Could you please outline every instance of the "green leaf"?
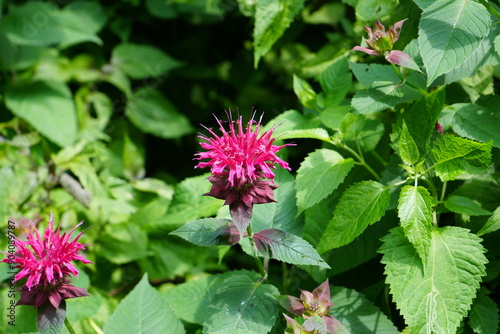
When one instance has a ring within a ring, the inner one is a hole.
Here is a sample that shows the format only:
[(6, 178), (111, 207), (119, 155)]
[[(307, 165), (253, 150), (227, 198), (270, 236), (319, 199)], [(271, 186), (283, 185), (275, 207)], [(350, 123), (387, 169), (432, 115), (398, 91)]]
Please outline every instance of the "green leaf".
[[(391, 65), (357, 63), (348, 62), (355, 76), (362, 85), (368, 88), (375, 82), (379, 81), (386, 82), (392, 82), (396, 84), (402, 83), (401, 82)], [(402, 85), (402, 87), (404, 94), (399, 103), (414, 100), (424, 95), (419, 91), (406, 85)], [(413, 71), (406, 79), (406, 81), (412, 84), (425, 90), (426, 87), (425, 82), (425, 77), (423, 74)]]
[(51, 303), (45, 303), (37, 309), (37, 326), (40, 334), (56, 334), (61, 333), (64, 326), (64, 320), (66, 316), (66, 303), (64, 299), (61, 302), (61, 303), (59, 308), (55, 308)]
[(286, 263), (301, 265), (314, 265), (326, 268), (330, 268), (328, 264), (324, 261), (309, 243), (298, 236), (275, 229), (266, 229), (254, 234), (255, 243), (258, 249), (262, 254)]
[(29, 45), (46, 46), (58, 43), (63, 37), (63, 32), (57, 18), (59, 11), (57, 7), (52, 3), (35, 1), (37, 2), (28, 2), (21, 6), (13, 7), (7, 15), (0, 20), (0, 29), (4, 32), (12, 43), (20, 45)]
[(398, 144), (399, 154), (404, 163), (408, 165), (412, 165), (419, 161), (420, 156), (417, 145), (411, 136), (409, 132), (405, 122), (403, 120), (403, 124)]
[(457, 213), (471, 215), (469, 216), (490, 215), (491, 212), (482, 208), (480, 204), (471, 199), (467, 197), (454, 195), (447, 198), (444, 204), (447, 209), (453, 212)]
[(490, 217), (487, 221), (486, 223), (477, 234), (477, 235), (481, 236), (488, 233), (494, 232), (500, 229), (500, 207), (497, 207), (497, 208)]
[(358, 0), (356, 7), (356, 16), (359, 21), (364, 21), (364, 22), (376, 20), (388, 15), (390, 15), (394, 7), (394, 3), (390, 0)]
[(493, 44), (495, 37), (499, 35), (500, 29), (497, 25), (493, 25), (490, 30), (489, 35), (481, 41), (475, 52), (460, 65), (435, 80), (433, 85), (444, 85), (475, 75), (479, 68), (485, 65), (490, 64), (494, 65), (498, 64), (499, 57), (495, 53)]
[(384, 214), (389, 203), (390, 195), (388, 190), (381, 184), (375, 181), (363, 181), (353, 185), (345, 191), (335, 209), (333, 218), (330, 222), (325, 232), (322, 236), (317, 248), (321, 254), (331, 249), (340, 247), (349, 243), (362, 233), (369, 225), (379, 221)]
[(257, 283), (255, 279), (249, 278), (248, 275), (233, 275), (223, 281), (209, 305), (209, 312), (204, 324), (204, 333), (217, 334), (228, 333), (247, 333), (264, 334), (269, 332), (275, 323), (278, 313), (279, 308), (274, 296), (276, 296), (280, 294), (277, 288), (272, 285), (268, 284)]
[(491, 153), (492, 143), (479, 143), (466, 139), (448, 134), (445, 135), (436, 140), (432, 149), (432, 156), (435, 162), (434, 168), (436, 173), (443, 181), (448, 180), (453, 180), (457, 177), (463, 174), (479, 174), (488, 170), (491, 162)]
[(254, 206), (251, 222), (252, 229), (255, 233), (263, 229), (274, 228), (279, 229), (291, 234), (302, 235), (303, 227), (303, 221), (302, 216), (298, 216), (297, 212), (295, 183), (295, 179), (290, 172), (279, 167), (275, 172), (275, 177), (274, 182), (280, 186), (274, 192), (274, 197), (276, 202), (261, 204)]
[(43, 135), (56, 144), (62, 147), (68, 146), (74, 143), (77, 136), (77, 122), (75, 108), (72, 98), (71, 92), (65, 84), (53, 81), (37, 81), (24, 86), (9, 86), (5, 94), (5, 101), (8, 108), (17, 116), (23, 119)]
[(192, 128), (187, 117), (179, 113), (173, 104), (165, 98), (158, 91), (146, 88), (144, 88), (135, 92), (125, 109), (125, 113), (132, 123), (144, 132), (152, 134), (159, 137), (168, 139), (180, 137), (192, 131)]
[(122, 300), (117, 308), (113, 313), (104, 327), (104, 334), (112, 334), (119, 333), (123, 334), (160, 333), (173, 333), (171, 334), (185, 333), (184, 327), (171, 308), (157, 291), (148, 283), (148, 275), (146, 272), (141, 280), (127, 296)]
[(293, 88), (295, 93), (304, 107), (314, 109), (316, 106), (316, 102), (317, 96), (310, 84), (306, 81), (302, 79), (294, 74), (293, 77)]
[(500, 147), (500, 131), (498, 131), (498, 124), (500, 124), (500, 111), (496, 108), (492, 110), (477, 104), (468, 104), (458, 103), (450, 106), (448, 110), (452, 113), (453, 117), (452, 122), (452, 128), (458, 135), (485, 143), (492, 141), (495, 147)]
[(262, 126), (262, 131), (267, 131), (274, 127), (276, 128), (273, 133), (275, 137), (281, 138), (281, 136), (292, 130), (304, 130), (316, 128), (320, 126), (320, 122), (318, 118), (310, 114), (306, 116), (296, 110), (287, 110), (277, 116), (271, 120), (263, 127)]
[(96, 34), (104, 25), (107, 19), (107, 16), (103, 8), (99, 3), (84, 1), (75, 1), (68, 4), (57, 16), (57, 21), (61, 27), (62, 37), (59, 42), (61, 47), (64, 48), (78, 43), (90, 41), (102, 45), (102, 41)]
[(353, 98), (351, 104), (354, 113), (362, 114), (371, 113), (395, 107), (404, 94), (401, 84), (397, 84), (387, 81), (380, 81), (372, 84), (371, 88), (366, 90), (361, 90), (356, 93)]
[(379, 251), (384, 254), (381, 262), (385, 264), (386, 281), (389, 285), (392, 295), (408, 326), (408, 331), (412, 333), (455, 333), (462, 320), (466, 316), (478, 289), (481, 277), (485, 275), (485, 265), (488, 261), (484, 255), (485, 250), (481, 244), (481, 239), (467, 230), (459, 227), (444, 227), (433, 231), (427, 260), (425, 266), (421, 261), (414, 247), (404, 235), (402, 228), (394, 228), (390, 234), (383, 238), (384, 245)]
[(211, 301), (218, 289), (224, 281), (232, 276), (247, 276), (250, 280), (255, 281), (259, 280), (259, 275), (255, 272), (240, 270), (242, 271), (231, 271), (220, 274), (200, 278), (177, 285), (163, 292), (162, 295), (174, 311), (179, 318), (185, 321), (202, 325), (205, 319), (209, 314)]
[(162, 75), (166, 72), (180, 66), (180, 62), (169, 56), (159, 49), (150, 45), (143, 45), (128, 43), (117, 45), (113, 50), (111, 59), (111, 63), (116, 66), (133, 79), (142, 79), (150, 77), (158, 77)]
[(173, 237), (165, 237), (164, 232), (159, 238), (149, 238), (147, 249), (148, 256), (138, 260), (139, 265), (142, 272), (148, 272), (151, 280), (173, 280), (177, 277), (185, 277), (200, 273), (206, 270), (212, 270), (217, 257), (217, 248), (213, 247), (208, 248), (195, 245), (187, 242), (182, 239)]
[(324, 110), (321, 112), (320, 117), (321, 122), (326, 126), (337, 131), (339, 128), (343, 118), (348, 114), (351, 109), (351, 105), (338, 105), (336, 106), (326, 106)]
[(422, 187), (416, 187), (407, 185), (401, 191), (399, 199), (398, 214), (401, 221), (401, 225), (407, 238), (413, 244), (424, 264), (427, 259), (433, 228), (433, 211), (432, 198), (426, 189)]
[(370, 301), (362, 294), (354, 290), (342, 287), (331, 287), (331, 300), (333, 304), (330, 309), (330, 314), (341, 322), (347, 329), (349, 333), (357, 333), (362, 334), (366, 333), (389, 334), (395, 334), (400, 333), (394, 325), (381, 310)]
[(311, 129), (291, 130), (286, 132), (279, 136), (279, 139), (290, 139), (303, 138), (323, 140), (328, 140), (330, 136), (326, 130), (322, 128), (313, 128), (315, 129)]
[(445, 101), (445, 92), (444, 88), (439, 88), (424, 96), (406, 107), (403, 115), (403, 119), (407, 126), (409, 134), (417, 146), (421, 156), (427, 156), (430, 148), (430, 141), (437, 122)]
[(227, 219), (223, 219), (205, 218), (188, 223), (176, 230), (170, 233), (170, 234), (178, 236), (190, 242), (200, 246), (229, 245), (234, 245), (239, 241), (240, 237), (239, 231), (231, 220)]
[(98, 250), (99, 253), (113, 263), (120, 264), (131, 262), (147, 256), (147, 247), (148, 239), (147, 234), (136, 225), (123, 223), (124, 224), (106, 224), (104, 231), (99, 237)]
[(483, 287), (478, 293), (477, 297), (474, 301), (472, 305), (471, 309), (469, 313), (469, 323), (474, 332), (478, 334), (497, 334), (499, 330), (499, 308), (497, 304), (487, 295), (486, 291)]
[(297, 204), (299, 208), (299, 213), (319, 202), (333, 192), (342, 182), (354, 165), (352, 158), (345, 159), (338, 153), (332, 150), (326, 149), (319, 149), (312, 153), (302, 162), (300, 167), (297, 172), (297, 179), (296, 183), (297, 195)]
[(319, 75), (319, 81), (326, 96), (325, 109), (338, 105), (345, 97), (351, 88), (352, 82), (352, 75), (349, 69), (349, 65), (345, 56), (341, 58), (337, 59), (324, 71)]
[(427, 84), (429, 87), (436, 78), (445, 73), (460, 65), (468, 59), (476, 50), (481, 42), (488, 34), (490, 27), (490, 15), (487, 9), (481, 4), (474, 1), (464, 0), (439, 0), (434, 3), (425, 9), (419, 23), (419, 44), (423, 61), (428, 75)]
[(305, 0), (293, 0), (289, 1), (283, 0), (256, 0), (255, 21), (255, 26), (253, 34), (254, 40), (254, 65), (256, 68), (261, 57), (262, 57), (269, 51), (276, 41), (280, 38), (299, 12), (304, 6)]

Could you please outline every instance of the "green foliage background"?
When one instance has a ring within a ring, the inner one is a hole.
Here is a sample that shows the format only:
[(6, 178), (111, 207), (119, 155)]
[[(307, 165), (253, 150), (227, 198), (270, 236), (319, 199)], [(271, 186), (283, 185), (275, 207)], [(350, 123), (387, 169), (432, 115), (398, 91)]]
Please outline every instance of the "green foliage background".
[[(298, 289), (311, 290), (328, 277), (332, 286), (332, 313), (353, 333), (497, 333), (500, 292), (500, 248), (497, 241), (500, 227), (500, 163), (499, 60), (498, 2), (463, 0), (331, 0), (155, 0), (79, 1), (46, 1), (0, 1), (0, 227), (6, 232), (8, 219), (18, 222), (18, 234), (26, 233), (27, 219), (44, 228), (51, 212), (64, 230), (85, 219), (82, 241), (89, 244), (85, 255), (95, 264), (79, 267), (81, 274), (75, 284), (89, 289), (91, 296), (68, 301), (68, 316), (78, 333), (282, 333), (286, 325), (273, 295), (299, 294)], [(193, 154), (200, 150), (196, 133), (204, 126), (216, 128), (214, 116), (224, 120), (228, 109), (247, 118), (262, 114), (267, 129), (280, 123), (274, 134), (281, 140), (298, 144), (283, 150), (283, 157), (290, 162), (292, 173), (277, 171), (276, 203), (255, 206), (252, 226), (257, 231), (275, 228), (305, 239), (310, 262), (300, 262), (299, 255), (281, 255), (282, 264), (271, 259), (268, 280), (254, 288), (258, 277), (246, 243), (233, 247), (199, 247), (170, 233), (188, 223), (211, 217), (230, 218), (221, 200), (201, 196), (210, 189), (206, 171), (194, 169)], [(349, 51), (361, 43), (365, 28), (379, 19), (387, 26), (408, 17), (395, 48), (409, 53), (425, 73), (403, 69), (404, 83), (383, 58)], [(0, 316), (0, 333), (36, 332), (35, 313), (29, 306), (18, 307), (15, 329)], [(9, 302), (7, 265), (0, 266), (2, 310)], [(443, 136), (434, 128), (437, 120), (447, 133)], [(6, 249), (7, 238), (0, 238), (0, 249)]]

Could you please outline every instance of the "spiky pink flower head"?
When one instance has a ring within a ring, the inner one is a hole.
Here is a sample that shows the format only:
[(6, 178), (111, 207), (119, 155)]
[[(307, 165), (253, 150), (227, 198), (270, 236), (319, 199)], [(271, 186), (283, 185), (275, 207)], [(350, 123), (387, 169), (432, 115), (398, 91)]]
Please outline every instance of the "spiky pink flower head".
[(79, 260), (84, 263), (93, 263), (77, 253), (87, 245), (77, 242), (83, 232), (70, 241), (72, 233), (84, 222), (79, 223), (68, 232), (61, 233), (60, 228), (55, 229), (52, 213), (43, 237), (33, 225), (29, 223), (29, 234), (25, 242), (15, 237), (14, 244), (17, 250), (14, 254), (3, 252), (7, 257), (0, 262), (16, 264), (12, 267), (22, 269), (15, 275), (14, 280), (18, 281), (27, 276), (26, 284), (20, 288), (22, 295), (18, 304), (33, 305), (37, 308), (48, 299), (56, 309), (61, 299), (71, 298), (81, 296), (88, 296), (85, 290), (69, 285), (67, 278), (78, 275), (78, 271), (71, 261)]
[(213, 137), (208, 137), (202, 134), (198, 136), (206, 141), (199, 144), (207, 151), (196, 153), (196, 160), (208, 159), (208, 161), (199, 162), (194, 168), (203, 168), (210, 167), (212, 175), (208, 179), (213, 185), (209, 193), (204, 194), (225, 200), (224, 206), (229, 204), (231, 215), (241, 234), (245, 231), (249, 223), (252, 213), (253, 204), (274, 202), (273, 191), (278, 186), (272, 182), (275, 176), (274, 171), (276, 164), (284, 168), (290, 170), (289, 164), (275, 154), (282, 148), (293, 144), (287, 144), (279, 146), (272, 144), (275, 140), (272, 136), (275, 127), (259, 135), (262, 118), (257, 122), (252, 118), (244, 128), (241, 115), (234, 122), (229, 113), (229, 132), (225, 129), (221, 121), (217, 119), (221, 135), (217, 135), (212, 129), (206, 128)]

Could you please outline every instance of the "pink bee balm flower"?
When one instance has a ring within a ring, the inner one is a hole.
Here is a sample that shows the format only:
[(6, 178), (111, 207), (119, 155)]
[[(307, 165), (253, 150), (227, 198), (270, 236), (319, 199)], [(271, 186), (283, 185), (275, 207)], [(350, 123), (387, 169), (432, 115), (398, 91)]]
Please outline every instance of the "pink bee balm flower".
[(355, 51), (361, 51), (373, 56), (384, 56), (386, 60), (397, 65), (409, 68), (420, 72), (420, 69), (413, 59), (407, 54), (398, 50), (393, 50), (393, 45), (399, 38), (403, 23), (407, 19), (396, 22), (387, 32), (379, 20), (374, 25), (373, 30), (369, 27), (364, 27), (368, 34), (368, 38), (365, 43), (370, 47), (355, 46), (352, 50)]
[(87, 245), (77, 242), (83, 231), (71, 241), (70, 238), (75, 229), (84, 222), (78, 224), (68, 232), (60, 233), (60, 227), (55, 231), (52, 214), (46, 230), (42, 237), (33, 225), (29, 223), (29, 234), (25, 242), (15, 237), (14, 244), (18, 250), (13, 254), (3, 253), (9, 255), (2, 262), (12, 264), (17, 263), (12, 267), (21, 269), (14, 277), (15, 282), (27, 276), (26, 284), (20, 288), (21, 298), (17, 305), (33, 305), (38, 308), (47, 300), (57, 309), (61, 300), (88, 295), (85, 289), (75, 287), (69, 284), (67, 278), (73, 275), (78, 277), (78, 271), (71, 261), (78, 260), (84, 263), (92, 263), (77, 253)]
[[(290, 170), (288, 163), (279, 158), (276, 154), (280, 149), (291, 144), (286, 144), (281, 146), (273, 145), (275, 139), (271, 137), (275, 127), (259, 135), (262, 117), (258, 123), (251, 119), (244, 129), (241, 115), (235, 122), (230, 117), (229, 132), (224, 127), (221, 121), (217, 120), (222, 135), (218, 136), (211, 129), (207, 128), (212, 136), (211, 138), (201, 134), (199, 137), (206, 141), (199, 144), (208, 151), (197, 153), (197, 160), (209, 159), (207, 161), (198, 163), (194, 168), (203, 168), (210, 167), (212, 176), (207, 179), (213, 184), (210, 192), (205, 195), (225, 200), (224, 206), (229, 204), (231, 215), (241, 235), (245, 232), (251, 218), (253, 204), (274, 202), (273, 191), (278, 186), (272, 182), (275, 176), (273, 172), (277, 164), (286, 169)], [(256, 127), (252, 130), (252, 126), (256, 122)]]
[(311, 292), (303, 290), (301, 290), (300, 298), (292, 296), (280, 296), (278, 300), (283, 307), (288, 311), (298, 316), (301, 316), (307, 319), (315, 317), (320, 317), (324, 322), (327, 329), (326, 333), (345, 333), (345, 328), (337, 319), (330, 315), (330, 308), (333, 304), (331, 302), (329, 281), (327, 280), (320, 285)]

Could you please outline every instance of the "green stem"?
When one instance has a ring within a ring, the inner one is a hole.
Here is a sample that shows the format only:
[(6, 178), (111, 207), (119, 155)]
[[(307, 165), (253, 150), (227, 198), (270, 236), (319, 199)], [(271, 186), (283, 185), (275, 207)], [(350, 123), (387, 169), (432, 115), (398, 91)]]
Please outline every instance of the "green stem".
[(448, 181), (444, 181), (443, 183), (443, 187), (442, 188), (440, 201), (443, 202), (446, 194), (447, 182)]
[(484, 0), (477, 0), (486, 7), (488, 11), (498, 19), (500, 19), (500, 13), (498, 13), (494, 7), (490, 4), (489, 3), (488, 1)]
[(400, 70), (394, 63), (390, 63), (393, 69), (402, 83), (418, 91), (424, 95), (427, 95), (427, 91), (407, 81), (406, 80), (402, 75)]
[(263, 280), (267, 278), (267, 273), (262, 262), (257, 248), (255, 244), (255, 241), (253, 237), (253, 233), (250, 224), (247, 228), (248, 235), (251, 245), (255, 261), (260, 274), (261, 274), (261, 280)]
[(76, 333), (70, 323), (68, 319), (66, 318), (68, 317), (65, 317), (64, 322), (65, 325), (70, 334), (76, 334)]
[(359, 164), (361, 165), (377, 179), (377, 181), (380, 180), (380, 175), (375, 171), (367, 164), (363, 158), (363, 156), (359, 154), (351, 148), (343, 143), (330, 140), (330, 144), (341, 147), (345, 150), (352, 154), (358, 161)]
[(435, 187), (432, 181), (431, 181), (425, 177), (420, 178), (428, 185), (434, 198), (438, 199), (437, 194), (436, 188)]

